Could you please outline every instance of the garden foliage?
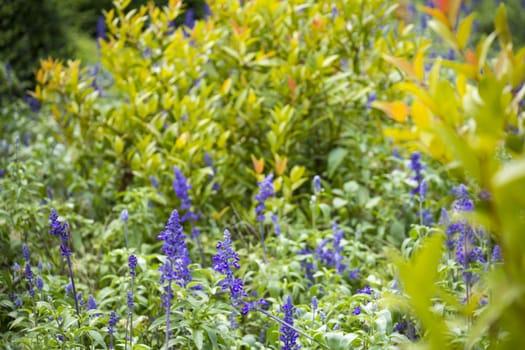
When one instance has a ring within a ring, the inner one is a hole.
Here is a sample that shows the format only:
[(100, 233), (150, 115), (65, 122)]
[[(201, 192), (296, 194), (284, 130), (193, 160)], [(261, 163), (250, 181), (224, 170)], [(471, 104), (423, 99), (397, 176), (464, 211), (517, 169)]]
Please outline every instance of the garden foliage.
[[(519, 237), (524, 207), (523, 124), (522, 109), (525, 51), (514, 49), (503, 6), (497, 11), (495, 31), (475, 45), (469, 41), (475, 20), (457, 0), (439, 1), (417, 8), (382, 0), (335, 1), (210, 0), (200, 17), (184, 7), (183, 1), (171, 0), (165, 5), (133, 6), (129, 0), (118, 0), (98, 28), (96, 65), (50, 58), (42, 61), (30, 106), (11, 101), (0, 108), (0, 234), (2, 274), (0, 288), (0, 346), (7, 348), (253, 349), (448, 348), (520, 348), (523, 307), (523, 244)], [(0, 71), (9, 89), (16, 87), (16, 78)]]

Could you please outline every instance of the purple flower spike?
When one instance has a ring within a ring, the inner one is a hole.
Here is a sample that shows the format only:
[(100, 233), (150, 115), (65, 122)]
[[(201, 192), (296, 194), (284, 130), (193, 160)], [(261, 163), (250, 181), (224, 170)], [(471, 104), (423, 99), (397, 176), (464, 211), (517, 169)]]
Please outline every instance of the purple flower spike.
[(281, 307), (285, 314), (283, 320), (287, 325), (283, 324), (280, 329), (281, 335), (279, 339), (283, 342), (282, 350), (296, 350), (301, 347), (296, 343), (299, 336), (297, 331), (291, 327), (288, 326), (294, 326), (294, 319), (295, 309), (292, 303), (292, 300), (290, 296), (288, 296), (285, 304)]
[(270, 174), (264, 178), (262, 182), (258, 182), (259, 189), (259, 193), (255, 197), (255, 199), (258, 203), (255, 209), (256, 217), (257, 221), (263, 222), (265, 218), (265, 211), (266, 207), (265, 204), (266, 200), (275, 194), (273, 183), (273, 174)]

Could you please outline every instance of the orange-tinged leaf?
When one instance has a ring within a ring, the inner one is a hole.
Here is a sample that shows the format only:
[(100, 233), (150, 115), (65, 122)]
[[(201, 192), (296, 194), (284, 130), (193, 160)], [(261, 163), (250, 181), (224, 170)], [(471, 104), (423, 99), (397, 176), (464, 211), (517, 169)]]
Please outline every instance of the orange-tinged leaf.
[(443, 12), (438, 9), (431, 8), (427, 7), (422, 7), (422, 11), (430, 15), (435, 19), (450, 29), (452, 27), (448, 18)]
[(290, 75), (288, 78), (288, 84), (290, 89), (293, 95), (295, 92), (296, 88), (296, 84), (294, 80)]
[(241, 30), (239, 26), (236, 22), (235, 20), (231, 20), (234, 31), (237, 37), (238, 36), (241, 34)]
[(255, 156), (251, 155), (251, 157), (253, 164), (254, 170), (256, 174), (262, 174), (262, 173), (264, 169), (264, 160), (263, 158), (259, 159), (255, 158)]
[(279, 176), (283, 174), (286, 168), (288, 159), (285, 157), (281, 157), (277, 154), (275, 154), (275, 170), (277, 175)]
[(440, 10), (445, 13), (449, 13), (448, 12), (450, 8), (450, 0), (432, 0), (433, 5)]
[(403, 102), (399, 101), (389, 102), (378, 101), (374, 101), (371, 105), (373, 107), (383, 111), (391, 118), (398, 122), (402, 123), (406, 122), (407, 116), (409, 111), (407, 105)]
[(414, 79), (417, 79), (417, 76), (411, 64), (407, 59), (390, 56), (385, 54), (383, 57), (386, 61), (392, 64), (409, 76)]
[(465, 58), (468, 63), (474, 66), (477, 66), (478, 61), (475, 52), (472, 50), (468, 50), (467, 52), (466, 50)]

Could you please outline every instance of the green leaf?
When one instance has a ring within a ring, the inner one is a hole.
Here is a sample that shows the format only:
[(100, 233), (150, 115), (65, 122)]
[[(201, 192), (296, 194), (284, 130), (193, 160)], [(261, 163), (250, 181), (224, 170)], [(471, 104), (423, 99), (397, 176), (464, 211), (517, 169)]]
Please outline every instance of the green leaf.
[(197, 349), (201, 350), (203, 347), (203, 341), (204, 339), (202, 330), (196, 330), (194, 331), (193, 332), (193, 340)]
[(344, 159), (348, 153), (348, 149), (344, 148), (334, 148), (336, 149), (332, 150), (328, 156), (328, 176), (331, 178)]
[(464, 49), (467, 45), (470, 34), (473, 21), (475, 19), (476, 15), (475, 13), (471, 13), (470, 15), (463, 19), (459, 25), (457, 32), (457, 38), (458, 44), (460, 49)]
[(495, 19), (495, 30), (498, 36), (500, 43), (503, 48), (506, 48), (507, 45), (512, 44), (512, 38), (508, 23), (505, 5), (501, 3), (497, 11)]

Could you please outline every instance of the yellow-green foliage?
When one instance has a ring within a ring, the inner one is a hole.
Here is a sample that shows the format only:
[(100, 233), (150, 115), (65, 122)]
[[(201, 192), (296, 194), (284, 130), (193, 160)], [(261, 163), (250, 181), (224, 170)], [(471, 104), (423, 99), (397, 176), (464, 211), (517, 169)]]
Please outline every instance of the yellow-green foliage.
[[(150, 175), (172, 179), (172, 166), (177, 165), (190, 177), (195, 191), (204, 192), (211, 169), (204, 166), (203, 153), (208, 152), (215, 163), (219, 180), (230, 196), (245, 197), (247, 188), (255, 188), (254, 174), (274, 172), (283, 177), (284, 195), (290, 195), (305, 179), (304, 167), (310, 171), (322, 173), (326, 168), (326, 155), (335, 148), (342, 135), (349, 132), (362, 132), (367, 97), (373, 89), (389, 86), (388, 67), (382, 60), (379, 51), (387, 48), (399, 56), (408, 50), (400, 37), (383, 37), (382, 19), (386, 21), (394, 10), (390, 3), (380, 0), (338, 1), (287, 1), (263, 0), (247, 1), (242, 7), (237, 0), (210, 1), (212, 16), (206, 21), (198, 21), (194, 28), (174, 28), (169, 24), (181, 11), (180, 1), (170, 1), (167, 7), (159, 8), (152, 5), (126, 12), (124, 3), (117, 1), (116, 8), (107, 13), (108, 40), (100, 42), (101, 71), (110, 78), (100, 95), (93, 86), (93, 79), (78, 61), (63, 63), (51, 60), (42, 63), (35, 95), (46, 104), (60, 127), (59, 137), (81, 155), (73, 159), (88, 173), (94, 158), (119, 163), (123, 171), (122, 190), (131, 181), (147, 182)], [(252, 156), (266, 161), (266, 166), (251, 171)], [(208, 197), (202, 194), (197, 197), (204, 201)]]
[[(485, 226), (501, 245), (504, 261), (503, 270), (489, 278), (490, 293), (494, 297), (490, 300), (488, 309), (477, 319), (470, 335), (470, 347), (489, 330), (494, 333), (493, 344), (499, 348), (516, 349), (525, 347), (525, 339), (521, 334), (525, 326), (525, 244), (522, 234), (525, 223), (525, 166), (523, 109), (522, 103), (525, 92), (525, 48), (515, 50), (506, 19), (505, 8), (500, 6), (495, 19), (495, 32), (479, 42), (473, 49), (469, 49), (468, 40), (471, 30), (473, 15), (466, 17), (454, 28), (457, 13), (453, 13), (461, 1), (439, 2), (438, 8), (424, 10), (433, 16), (433, 21), (429, 24), (460, 56), (458, 61), (435, 60), (430, 71), (424, 72), (425, 50), (429, 43), (424, 43), (411, 61), (386, 55), (386, 60), (395, 65), (407, 77), (395, 88), (408, 96), (409, 105), (403, 101), (379, 102), (375, 105), (401, 124), (397, 127), (386, 130), (387, 134), (402, 143), (418, 147), (456, 171), (462, 177), (486, 191), (491, 198), (477, 209), (474, 219)], [(410, 287), (409, 274), (405, 274), (406, 284)], [(499, 333), (504, 335), (501, 341), (494, 339)], [(496, 38), (499, 46), (495, 45)]]

